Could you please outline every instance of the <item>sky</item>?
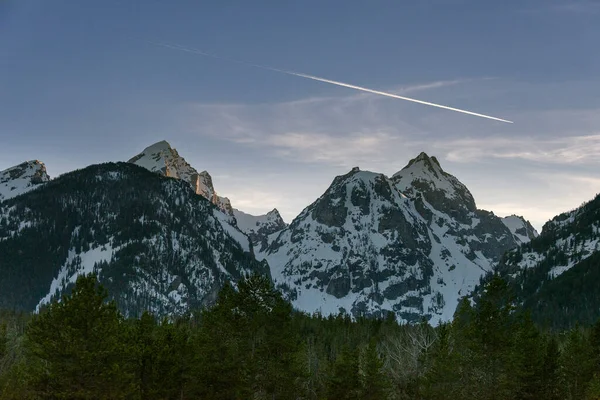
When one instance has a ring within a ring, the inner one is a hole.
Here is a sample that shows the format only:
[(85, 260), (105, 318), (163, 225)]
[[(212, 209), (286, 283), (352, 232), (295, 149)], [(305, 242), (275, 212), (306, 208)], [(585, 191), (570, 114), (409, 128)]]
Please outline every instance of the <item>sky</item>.
[[(98, 162), (126, 160), (153, 143), (165, 139), (196, 169), (210, 171), (218, 194), (229, 197), (234, 207), (256, 215), (277, 208), (288, 223), (326, 190), (333, 178), (356, 166), (391, 176), (422, 151), (438, 158), (443, 168), (463, 182), (472, 191), (478, 207), (500, 215), (521, 214), (539, 229), (551, 217), (576, 207), (600, 192), (600, 0), (473, 0), (369, 1), (347, 0), (287, 2), (247, 1), (136, 1), (0, 0), (0, 170), (34, 158), (44, 162), (51, 177)], [(174, 43), (233, 58), (309, 74), (508, 119), (515, 124), (502, 123), (165, 48), (148, 42)]]

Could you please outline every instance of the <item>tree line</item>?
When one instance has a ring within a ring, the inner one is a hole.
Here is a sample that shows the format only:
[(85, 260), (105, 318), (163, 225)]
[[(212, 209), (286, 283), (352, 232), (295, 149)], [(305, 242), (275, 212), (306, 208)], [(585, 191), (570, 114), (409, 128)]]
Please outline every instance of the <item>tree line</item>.
[(497, 276), (487, 282), (475, 305), (466, 299), (461, 302), (452, 322), (433, 327), (424, 322), (410, 325), (398, 324), (391, 313), (386, 319), (351, 318), (347, 315), (330, 316), (308, 315), (294, 311), (266, 277), (254, 275), (222, 289), (214, 306), (183, 317), (158, 319), (146, 312), (139, 318), (125, 318), (94, 275), (79, 277), (71, 293), (35, 315), (5, 311), (0, 313), (0, 399), (321, 399), (337, 400), (352, 399), (600, 399), (600, 324), (563, 331), (547, 331), (537, 326), (527, 314), (516, 307), (507, 284)]

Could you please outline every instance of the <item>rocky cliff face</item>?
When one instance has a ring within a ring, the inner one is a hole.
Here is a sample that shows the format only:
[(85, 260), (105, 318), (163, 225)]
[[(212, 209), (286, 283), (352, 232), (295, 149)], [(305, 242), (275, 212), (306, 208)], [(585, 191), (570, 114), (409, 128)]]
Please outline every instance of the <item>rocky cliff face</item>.
[(392, 312), (401, 320), (414, 322), (424, 317), (433, 323), (451, 319), (460, 297), (469, 293), (505, 251), (515, 247), (521, 242), (500, 218), (489, 212), (477, 209), (473, 196), (459, 180), (444, 171), (437, 160), (422, 153), (391, 178), (355, 168), (346, 175), (336, 177), (326, 192), (305, 210), (284, 230), (271, 236), (269, 246), (258, 253), (259, 258), (265, 258), (269, 263), (274, 280), (288, 295), (296, 307), (307, 312), (337, 313), (341, 310), (354, 315), (382, 315)]
[(0, 201), (7, 200), (27, 192), (50, 180), (44, 164), (36, 160), (23, 163), (0, 172)]
[[(410, 161), (405, 168), (393, 175), (392, 180), (398, 190), (415, 200), (415, 204), (421, 216), (427, 221), (430, 228), (441, 236), (450, 238), (461, 247), (463, 242), (468, 243), (465, 255), (472, 260), (479, 258), (488, 261), (481, 264), (486, 270), (489, 266), (489, 262), (496, 262), (508, 250), (528, 241), (537, 234), (531, 225), (521, 219), (520, 226), (518, 221), (513, 218), (502, 219), (488, 211), (477, 209), (474, 198), (466, 186), (455, 177), (444, 171), (435, 157), (430, 157), (422, 152), (418, 157)], [(518, 232), (525, 233), (521, 236)]]
[(194, 191), (206, 198), (227, 214), (233, 216), (233, 210), (230, 202), (228, 198), (218, 196), (214, 188), (212, 179), (209, 173), (206, 171), (199, 172), (195, 169), (174, 149), (165, 140), (154, 144), (146, 148), (139, 154), (129, 160), (128, 162), (141, 166), (153, 172), (159, 173), (165, 176), (180, 179), (190, 184)]

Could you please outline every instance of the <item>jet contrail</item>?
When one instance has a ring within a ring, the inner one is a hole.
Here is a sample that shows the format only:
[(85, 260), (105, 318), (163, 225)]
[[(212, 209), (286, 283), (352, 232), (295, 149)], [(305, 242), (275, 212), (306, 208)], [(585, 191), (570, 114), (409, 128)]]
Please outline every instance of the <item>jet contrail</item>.
[(375, 90), (359, 86), (341, 82), (306, 74), (287, 70), (280, 69), (223, 57), (208, 53), (192, 48), (160, 42), (155, 42), (147, 41), (148, 43), (172, 49), (228, 61), (244, 65), (268, 70), (322, 82), (353, 89), (375, 94), (403, 100), (444, 109), (484, 118), (512, 124), (514, 122), (503, 119), (470, 111), (429, 102), (401, 96), (390, 93)]

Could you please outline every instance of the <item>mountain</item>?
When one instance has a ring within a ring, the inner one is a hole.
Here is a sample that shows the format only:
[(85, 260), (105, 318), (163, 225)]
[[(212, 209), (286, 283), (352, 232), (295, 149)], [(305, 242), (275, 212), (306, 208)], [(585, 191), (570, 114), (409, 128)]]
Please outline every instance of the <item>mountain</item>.
[(570, 327), (575, 320), (582, 324), (593, 324), (600, 316), (600, 290), (597, 285), (600, 278), (600, 195), (576, 209), (557, 216), (543, 226), (541, 234), (529, 242), (509, 251), (493, 271), (510, 281), (518, 304), (531, 311), (533, 317), (537, 322), (557, 328)]
[(160, 141), (146, 148), (140, 153), (129, 160), (129, 162), (165, 176), (180, 179), (190, 184), (196, 193), (201, 195), (206, 198), (226, 213), (233, 216), (233, 210), (229, 199), (227, 198), (218, 196), (214, 188), (211, 175), (206, 171), (199, 172), (188, 164), (184, 158), (180, 156), (176, 150), (172, 148), (168, 142), (164, 141)]
[(6, 200), (17, 196), (27, 192), (50, 180), (47, 174), (45, 165), (41, 161), (34, 160), (25, 162), (0, 172), (0, 201)]
[(457, 178), (443, 171), (437, 159), (422, 153), (390, 179), (384, 175), (354, 168), (347, 174), (336, 177), (325, 193), (298, 216), (280, 233), (271, 235), (269, 246), (257, 252), (258, 259), (267, 259), (274, 280), (298, 309), (309, 312), (336, 313), (342, 310), (353, 315), (383, 315), (393, 311), (400, 320), (412, 322), (425, 318), (433, 323), (451, 319), (460, 297), (469, 293), (505, 252), (528, 240), (526, 235), (515, 235), (502, 219), (487, 211), (477, 209), (472, 194)]
[(235, 217), (240, 230), (250, 237), (251, 241), (258, 249), (266, 247), (268, 236), (286, 227), (286, 225), (276, 208), (265, 215), (254, 216), (232, 208), (231, 203), (228, 198), (218, 196), (214, 188), (211, 176), (207, 171), (198, 172), (165, 141), (160, 141), (146, 148), (139, 154), (127, 161), (135, 164), (157, 173), (185, 181), (199, 194), (206, 198), (227, 214)]
[(470, 247), (473, 251), (469, 257), (474, 257), (473, 253), (480, 251), (485, 259), (496, 262), (506, 250), (531, 240), (537, 233), (530, 223), (522, 217), (514, 216), (500, 218), (488, 211), (477, 209), (474, 198), (466, 186), (455, 177), (443, 171), (436, 157), (429, 157), (426, 153), (421, 153), (415, 158), (409, 161), (408, 165), (392, 176), (392, 180), (398, 190), (415, 200), (419, 212), (428, 222), (432, 230), (439, 231), (443, 235), (455, 237), (459, 243), (465, 238), (471, 242)]
[(223, 213), (203, 197), (195, 194), (187, 182), (162, 176), (130, 163), (111, 163), (92, 166), (63, 175), (47, 183), (39, 189), (0, 203), (0, 308), (31, 311), (67, 292), (79, 274), (95, 272), (126, 314), (138, 315), (145, 309), (162, 315), (183, 313), (190, 309), (211, 303), (225, 281), (235, 281), (251, 271), (269, 275), (268, 267), (254, 259), (248, 237), (236, 228), (234, 217)]
[(538, 233), (529, 221), (525, 220), (522, 216), (511, 215), (506, 217), (502, 218), (502, 222), (507, 226), (515, 238), (516, 241), (522, 243), (527, 243), (538, 236)]
[(282, 218), (277, 209), (274, 209), (266, 214), (257, 216), (248, 214), (236, 209), (233, 209), (233, 215), (235, 216), (237, 223), (237, 227), (249, 237), (254, 247), (258, 251), (263, 251), (268, 245), (268, 240), (269, 236), (284, 229), (287, 225)]

